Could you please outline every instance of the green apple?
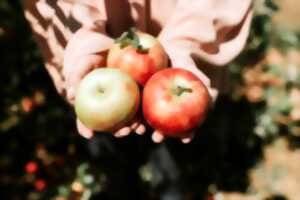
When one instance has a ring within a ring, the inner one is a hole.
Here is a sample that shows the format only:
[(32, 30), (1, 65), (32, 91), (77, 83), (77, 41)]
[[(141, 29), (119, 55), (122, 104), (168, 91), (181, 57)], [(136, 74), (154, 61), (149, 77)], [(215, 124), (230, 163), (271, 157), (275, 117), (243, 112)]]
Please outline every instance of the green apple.
[(77, 89), (75, 99), (75, 111), (80, 121), (87, 127), (97, 131), (112, 131), (117, 129), (124, 125), (134, 117), (138, 109), (140, 100), (140, 94), (138, 85), (128, 74), (118, 69), (106, 68), (102, 68), (94, 70), (85, 76), (80, 83)]

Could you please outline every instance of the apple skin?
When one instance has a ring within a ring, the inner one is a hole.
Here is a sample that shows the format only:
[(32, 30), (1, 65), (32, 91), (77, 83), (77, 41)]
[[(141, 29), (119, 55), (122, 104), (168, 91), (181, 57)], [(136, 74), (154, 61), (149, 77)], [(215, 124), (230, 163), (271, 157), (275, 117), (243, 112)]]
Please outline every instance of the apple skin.
[[(154, 128), (162, 132), (165, 136), (182, 138), (187, 136), (189, 132), (201, 124), (204, 120), (211, 101), (210, 96), (206, 87), (199, 78), (189, 71), (177, 68), (169, 68), (158, 72), (149, 79), (144, 88), (142, 106), (144, 117), (149, 124)], [(184, 88), (185, 91), (180, 90)]]
[(138, 110), (140, 99), (140, 95), (139, 88), (136, 82), (127, 74), (118, 69), (106, 68), (100, 68), (94, 70), (85, 76), (80, 83), (75, 95), (75, 111), (80, 121), (87, 127), (97, 131), (113, 131), (123, 126), (133, 118)]
[(163, 47), (156, 38), (148, 34), (140, 32), (136, 32), (139, 39), (140, 44), (143, 48), (148, 49), (147, 52), (142, 52), (137, 49), (131, 45), (128, 46), (121, 49), (121, 45), (119, 43), (115, 43), (110, 50), (108, 54), (107, 63), (107, 67), (118, 68), (130, 74), (134, 80), (143, 86), (152, 75), (158, 71), (167, 67), (168, 65), (168, 57)]

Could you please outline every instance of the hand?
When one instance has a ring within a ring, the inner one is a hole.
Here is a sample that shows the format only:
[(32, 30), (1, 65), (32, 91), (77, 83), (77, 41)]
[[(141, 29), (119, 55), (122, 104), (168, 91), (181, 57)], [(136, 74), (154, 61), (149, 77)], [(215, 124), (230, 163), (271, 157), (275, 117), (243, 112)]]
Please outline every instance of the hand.
[[(81, 29), (74, 35), (68, 44), (65, 51), (64, 64), (63, 74), (64, 74), (67, 92), (67, 99), (72, 106), (74, 103), (75, 97), (75, 93), (78, 85), (83, 77), (88, 73), (94, 69), (100, 67), (104, 67), (106, 63), (106, 51), (112, 44), (113, 40), (106, 36), (94, 30), (90, 29)], [(138, 134), (143, 134), (145, 131), (145, 126), (141, 123), (139, 119), (134, 119), (132, 122), (113, 133), (115, 137), (123, 137), (128, 135), (131, 131), (135, 131)], [(77, 128), (80, 135), (88, 139), (93, 137), (93, 131), (85, 126), (77, 119)]]
[[(123, 127), (113, 133), (113, 134), (116, 138), (120, 138), (124, 137), (128, 135), (133, 131), (140, 135), (144, 134), (145, 130), (146, 132), (145, 126), (136, 119), (134, 120), (126, 126)], [(88, 128), (84, 125), (81, 123), (79, 119), (78, 118), (76, 122), (77, 124), (77, 129), (80, 135), (88, 139), (92, 138), (94, 134), (92, 130)]]

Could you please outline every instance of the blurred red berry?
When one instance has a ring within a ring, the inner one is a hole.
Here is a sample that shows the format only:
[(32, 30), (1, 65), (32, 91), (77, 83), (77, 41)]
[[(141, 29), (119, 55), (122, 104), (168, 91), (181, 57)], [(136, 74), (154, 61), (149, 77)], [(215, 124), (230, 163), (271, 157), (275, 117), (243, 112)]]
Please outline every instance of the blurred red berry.
[(209, 195), (211, 196), (208, 196), (206, 200), (215, 200), (214, 196), (213, 195)]
[(28, 162), (25, 166), (25, 169), (27, 173), (35, 173), (38, 169), (38, 164), (36, 162), (32, 161)]
[(34, 107), (34, 101), (29, 97), (25, 97), (21, 100), (21, 104), (23, 112), (28, 113), (32, 111)]
[(41, 191), (45, 189), (46, 187), (46, 183), (43, 179), (39, 179), (35, 181), (35, 186), (36, 190)]

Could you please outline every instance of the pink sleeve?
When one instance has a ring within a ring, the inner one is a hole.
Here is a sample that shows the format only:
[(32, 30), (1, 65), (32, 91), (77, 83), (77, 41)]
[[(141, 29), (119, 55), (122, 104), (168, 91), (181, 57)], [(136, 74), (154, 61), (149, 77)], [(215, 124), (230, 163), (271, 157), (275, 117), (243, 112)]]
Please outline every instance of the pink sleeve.
[(160, 34), (159, 38), (169, 55), (173, 66), (186, 68), (197, 74), (207, 86), (210, 90), (212, 80), (215, 77), (209, 77), (197, 68), (194, 60), (200, 60), (215, 66), (221, 66), (225, 65), (237, 56), (243, 48), (246, 42), (249, 32), (252, 15), (252, 9), (251, 0), (179, 0), (174, 13)]
[(249, 32), (250, 23), (252, 14), (251, 9), (251, 0), (208, 0), (204, 1), (194, 0), (179, 0), (179, 1), (174, 14), (164, 28), (160, 35), (160, 40), (169, 52), (180, 50), (181, 49), (174, 49), (173, 46), (180, 47), (189, 48), (189, 53), (200, 57), (204, 60), (215, 65), (225, 65), (238, 55), (244, 46)]
[[(31, 26), (35, 38), (42, 52), (45, 62), (45, 66), (51, 77), (57, 90), (61, 95), (65, 95), (65, 74), (72, 69), (74, 62), (72, 58), (86, 54), (98, 53), (109, 48), (108, 45), (112, 43), (112, 41), (106, 34), (104, 29), (106, 21), (106, 15), (102, 1), (94, 0), (83, 0), (61, 1), (28, 0), (27, 0), (23, 0), (25, 16)], [(81, 49), (81, 53), (79, 53), (78, 49)], [(88, 46), (90, 48), (84, 48)]]

